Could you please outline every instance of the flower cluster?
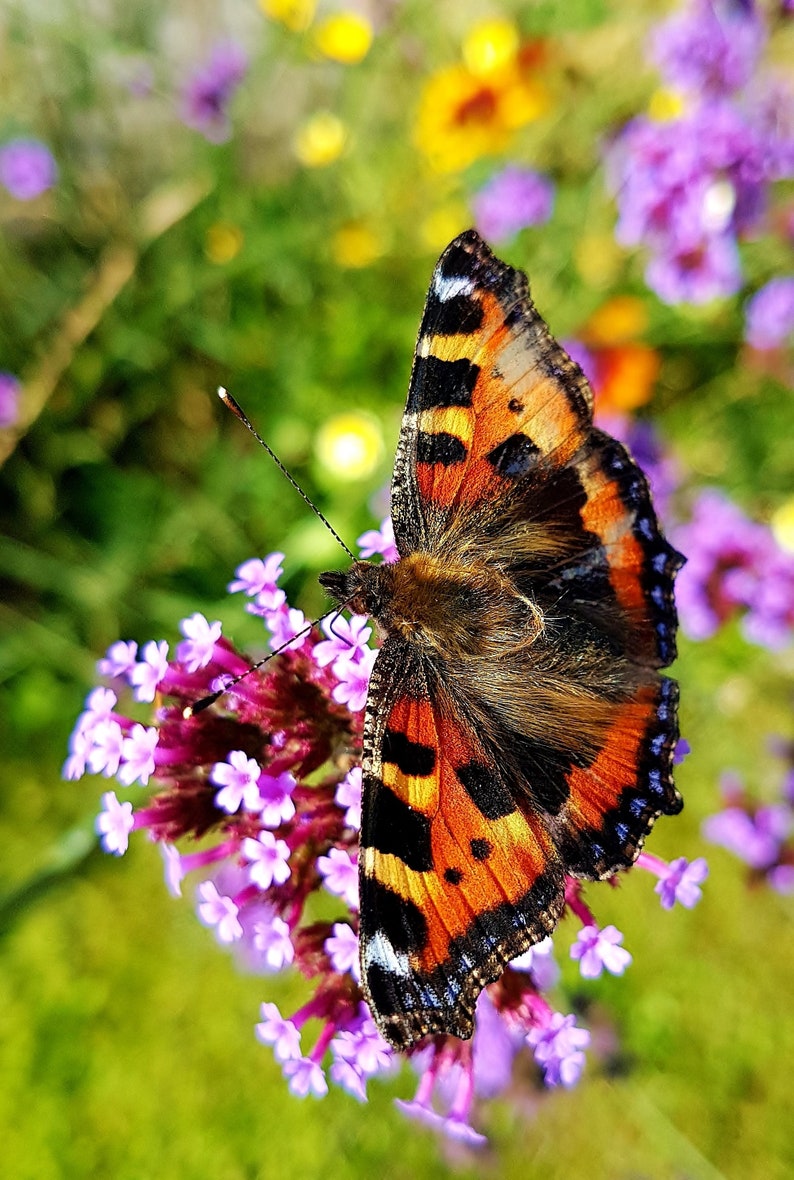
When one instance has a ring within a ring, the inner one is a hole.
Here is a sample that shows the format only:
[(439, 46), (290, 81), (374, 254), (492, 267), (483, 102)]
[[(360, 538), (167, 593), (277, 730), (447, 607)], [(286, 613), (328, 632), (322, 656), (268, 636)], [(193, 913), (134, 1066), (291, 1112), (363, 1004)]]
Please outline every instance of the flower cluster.
[(724, 847), (748, 865), (752, 882), (764, 881), (781, 894), (794, 894), (794, 745), (777, 740), (773, 744), (773, 750), (785, 760), (786, 768), (777, 803), (762, 803), (747, 792), (739, 775), (729, 770), (721, 776), (722, 809), (704, 821), (702, 830), (705, 838), (712, 843)]
[(6, 142), (0, 148), (0, 184), (16, 199), (20, 201), (33, 200), (55, 185), (57, 177), (57, 167), (52, 154), (47, 146), (39, 141), (31, 138), (17, 138)]
[[(761, 225), (770, 183), (794, 175), (794, 132), (779, 111), (794, 102), (794, 94), (784, 84), (756, 79), (748, 86), (767, 36), (761, 18), (752, 6), (717, 5), (708, 0), (694, 0), (684, 14), (675, 16), (656, 31), (652, 52), (669, 85), (678, 88), (661, 115), (641, 116), (631, 121), (610, 149), (609, 172), (619, 205), (618, 240), (627, 245), (643, 245), (651, 251), (645, 279), (663, 301), (700, 303), (737, 292), (742, 282), (738, 238)], [(769, 118), (770, 102), (778, 113)]]
[[(330, 1082), (365, 1101), (369, 1079), (393, 1072), (396, 1055), (380, 1035), (364, 1002), (359, 976), (357, 858), (362, 786), (360, 759), (366, 685), (376, 656), (366, 618), (332, 615), (319, 630), (289, 605), (279, 583), (282, 553), (241, 564), (228, 589), (246, 594), (247, 610), (265, 620), (275, 655), (255, 670), (221, 633), (221, 625), (196, 614), (180, 623), (183, 637), (171, 659), (165, 642), (115, 642), (98, 666), (111, 685), (93, 689), (74, 730), (64, 774), (74, 780), (88, 771), (115, 778), (124, 787), (153, 785), (156, 793), (139, 806), (108, 789), (96, 825), (106, 852), (124, 854), (132, 831), (144, 830), (162, 846), (168, 889), (179, 896), (187, 873), (197, 873), (197, 916), (253, 970), (266, 974), (292, 967), (313, 983), (313, 996), (289, 1017), (265, 1000), (255, 1034), (272, 1049), (293, 1094), (324, 1096)], [(480, 997), (472, 1042), (438, 1036), (411, 1054), (420, 1079), (414, 1100), (398, 1104), (408, 1114), (473, 1147), (484, 1140), (471, 1124), (473, 1102), (505, 1091), (517, 1053), (531, 1052), (547, 1086), (572, 1086), (581, 1076), (590, 1034), (548, 1000), (560, 974), (548, 938), (514, 961)], [(581, 882), (569, 879), (566, 892), (567, 910), (582, 927), (570, 951), (583, 979), (622, 974), (632, 961), (615, 926), (601, 928), (584, 900)], [(706, 868), (700, 861), (666, 863), (643, 853), (639, 863), (656, 876), (663, 906), (695, 904)], [(389, 522), (359, 539), (365, 553), (395, 559), (393, 533)], [(340, 911), (334, 921), (314, 920), (309, 899), (320, 890), (335, 898)], [(155, 703), (154, 725), (135, 720), (136, 703)], [(319, 1021), (320, 1031), (312, 1045), (304, 1044), (307, 1022)], [(179, 851), (177, 841), (202, 838), (201, 851)], [(193, 711), (192, 705), (224, 688), (218, 703)]]
[(547, 221), (551, 215), (554, 199), (554, 187), (547, 178), (535, 170), (512, 165), (504, 168), (489, 180), (471, 199), (477, 228), (484, 238), (499, 242), (509, 238), (520, 230)]
[(739, 615), (744, 636), (752, 642), (777, 650), (790, 641), (794, 624), (794, 556), (780, 548), (770, 528), (748, 518), (737, 505), (716, 489), (707, 489), (697, 496), (689, 523), (674, 530), (672, 542), (690, 557), (676, 581), (677, 600), (684, 630), (695, 639), (708, 638), (730, 619)]

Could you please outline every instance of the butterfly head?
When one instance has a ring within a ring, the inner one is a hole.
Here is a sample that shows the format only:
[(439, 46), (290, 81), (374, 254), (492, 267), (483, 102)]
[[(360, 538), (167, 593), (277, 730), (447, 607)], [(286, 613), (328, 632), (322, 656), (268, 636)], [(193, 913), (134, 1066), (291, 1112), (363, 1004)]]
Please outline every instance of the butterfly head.
[(382, 620), (390, 595), (387, 580), (386, 567), (363, 561), (356, 561), (345, 571), (329, 571), (318, 576), (321, 586), (340, 604), (357, 614), (365, 614), (376, 620)]

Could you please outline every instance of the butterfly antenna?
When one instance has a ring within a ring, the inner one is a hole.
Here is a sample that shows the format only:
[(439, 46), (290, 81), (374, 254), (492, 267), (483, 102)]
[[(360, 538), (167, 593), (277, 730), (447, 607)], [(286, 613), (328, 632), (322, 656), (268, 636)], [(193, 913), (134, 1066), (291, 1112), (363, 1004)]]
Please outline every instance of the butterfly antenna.
[(217, 391), (220, 398), (226, 406), (243, 424), (276, 464), (288, 480), (341, 546), (351, 560), (356, 561), (355, 556), (320, 510), (305, 492), (271, 448), (259, 434), (236, 401), (222, 385)]
[(309, 623), (288, 640), (271, 653), (225, 683), (223, 687), (185, 707), (182, 712), (183, 719), (188, 720), (210, 707), (222, 696), (232, 690), (234, 686), (260, 668), (295, 643), (296, 640), (308, 634), (316, 624), (332, 615), (338, 615), (349, 603), (344, 603), (326, 612), (317, 619)]

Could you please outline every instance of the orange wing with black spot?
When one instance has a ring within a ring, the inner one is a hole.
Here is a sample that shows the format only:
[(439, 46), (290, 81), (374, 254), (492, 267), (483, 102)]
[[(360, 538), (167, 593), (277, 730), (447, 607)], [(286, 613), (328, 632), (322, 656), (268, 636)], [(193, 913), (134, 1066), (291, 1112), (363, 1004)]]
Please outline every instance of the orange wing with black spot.
[(454, 702), (432, 668), (418, 660), (409, 645), (391, 637), (381, 648), (373, 670), (365, 731), (364, 792), (360, 863), (360, 933), (363, 983), (367, 999), (384, 1036), (403, 1049), (425, 1034), (444, 1032), (464, 1038), (471, 1035), (475, 1000), (484, 985), (500, 976), (506, 963), (552, 930), (563, 906), (563, 867), (541, 814), (518, 806), (500, 769), (498, 753), (483, 743), (459, 702)]

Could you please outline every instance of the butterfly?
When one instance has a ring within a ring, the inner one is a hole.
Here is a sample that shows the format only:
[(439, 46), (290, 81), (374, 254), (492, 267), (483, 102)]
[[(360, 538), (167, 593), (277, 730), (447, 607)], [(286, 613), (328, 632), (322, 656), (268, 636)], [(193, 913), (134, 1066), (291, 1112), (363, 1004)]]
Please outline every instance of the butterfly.
[(596, 881), (632, 865), (658, 816), (680, 812), (683, 802), (671, 779), (676, 739), (678, 684), (658, 672), (676, 658), (673, 580), (684, 559), (663, 539), (644, 476), (621, 443), (593, 426), (593, 394), (581, 370), (557, 344), (531, 301), (526, 276), (497, 259), (473, 229), (450, 243), (435, 267), (423, 314), (394, 465), (390, 502), (399, 561), (389, 565), (357, 561), (345, 572), (324, 573), (320, 583), (337, 601), (375, 620), (383, 641), (370, 680), (363, 737), (363, 811), (359, 860), (361, 978), (366, 999), (382, 1035), (395, 1047), (406, 1048), (430, 1033), (471, 1037), (477, 996), (512, 960), (551, 932), (563, 911), (566, 875)]

